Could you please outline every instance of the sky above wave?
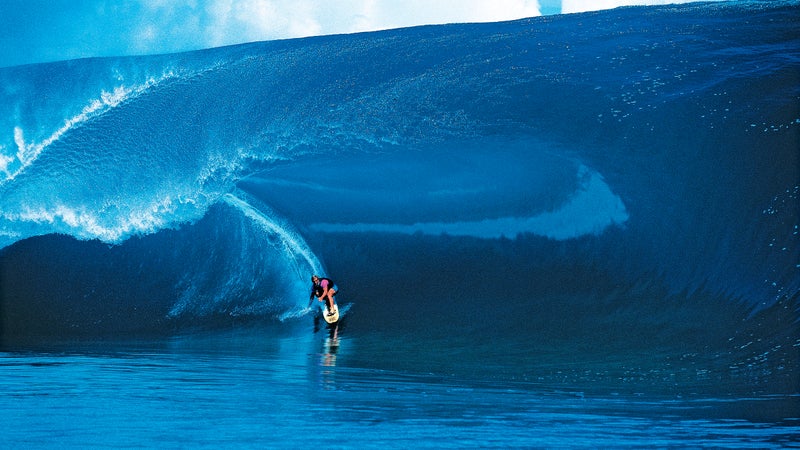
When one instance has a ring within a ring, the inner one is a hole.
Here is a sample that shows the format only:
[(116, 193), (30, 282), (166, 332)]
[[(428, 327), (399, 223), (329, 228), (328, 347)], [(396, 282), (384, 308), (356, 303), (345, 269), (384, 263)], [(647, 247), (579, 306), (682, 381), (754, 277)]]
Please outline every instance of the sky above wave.
[(377, 30), (428, 24), (464, 22), (491, 22), (562, 13), (574, 13), (632, 5), (649, 5), (690, 2), (694, 0), (362, 0), (33, 0), (1, 0), (0, 9), (0, 67), (99, 56), (121, 56), (178, 52), (247, 42)]

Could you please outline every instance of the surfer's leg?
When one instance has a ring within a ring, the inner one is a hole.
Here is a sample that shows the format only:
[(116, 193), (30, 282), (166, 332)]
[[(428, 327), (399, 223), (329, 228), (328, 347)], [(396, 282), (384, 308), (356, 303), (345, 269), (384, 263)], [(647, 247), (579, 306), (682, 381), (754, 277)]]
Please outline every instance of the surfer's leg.
[(336, 304), (334, 299), (334, 295), (338, 292), (334, 289), (332, 289), (328, 291), (326, 298), (327, 303), (328, 307), (329, 315), (333, 315), (334, 313), (334, 309)]
[(333, 310), (334, 304), (332, 291), (329, 291), (327, 296), (325, 298), (329, 313), (333, 314)]

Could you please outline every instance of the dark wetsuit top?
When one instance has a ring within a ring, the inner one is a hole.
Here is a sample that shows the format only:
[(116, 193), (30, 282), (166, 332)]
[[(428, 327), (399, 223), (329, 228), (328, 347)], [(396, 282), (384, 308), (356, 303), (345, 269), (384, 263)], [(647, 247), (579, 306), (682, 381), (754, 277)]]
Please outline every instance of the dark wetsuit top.
[(313, 288), (313, 295), (317, 297), (321, 297), (325, 290), (325, 286), (327, 286), (329, 290), (332, 289), (336, 291), (336, 287), (335, 283), (331, 280), (327, 278), (321, 278), (318, 284), (314, 284)]

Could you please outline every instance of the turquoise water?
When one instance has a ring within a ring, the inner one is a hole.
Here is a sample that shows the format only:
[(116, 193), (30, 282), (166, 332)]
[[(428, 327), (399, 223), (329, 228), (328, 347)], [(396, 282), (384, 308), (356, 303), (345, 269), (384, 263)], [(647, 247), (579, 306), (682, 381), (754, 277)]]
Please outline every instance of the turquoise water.
[[(800, 408), (800, 48), (796, 0), (642, 7), (487, 24), (462, 24), (249, 44), (172, 55), (90, 59), (0, 68), (0, 390), (0, 445), (10, 447), (296, 447), (314, 444), (348, 447), (558, 447), (563, 446), (772, 447), (797, 445)], [(333, 336), (306, 308), (312, 274), (329, 276), (338, 286), (345, 317)]]

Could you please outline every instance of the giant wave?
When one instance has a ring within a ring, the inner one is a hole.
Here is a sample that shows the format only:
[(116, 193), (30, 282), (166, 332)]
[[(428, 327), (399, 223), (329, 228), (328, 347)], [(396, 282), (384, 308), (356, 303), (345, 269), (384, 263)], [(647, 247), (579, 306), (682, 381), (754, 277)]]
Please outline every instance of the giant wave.
[(281, 318), (305, 305), (308, 275), (329, 272), (343, 287), (343, 300), (354, 301), (352, 329), (386, 326), (454, 333), (459, 310), (486, 307), (486, 321), (464, 324), (470, 332), (505, 333), (552, 339), (587, 336), (617, 342), (669, 342), (757, 352), (732, 356), (733, 366), (770, 353), (784, 374), (796, 370), (797, 305), (800, 280), (798, 139), (800, 135), (800, 44), (795, 32), (798, 6), (794, 1), (636, 8), (490, 24), (451, 25), (241, 45), (175, 55), (77, 60), (0, 69), (0, 303), (4, 336), (164, 332), (239, 322), (248, 318)]

